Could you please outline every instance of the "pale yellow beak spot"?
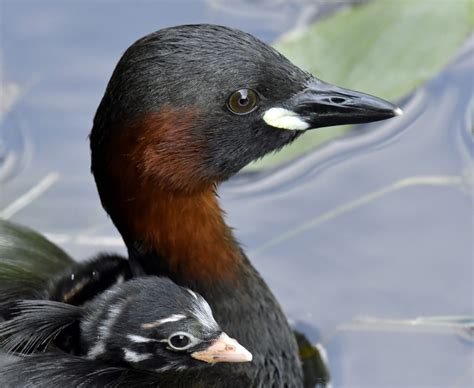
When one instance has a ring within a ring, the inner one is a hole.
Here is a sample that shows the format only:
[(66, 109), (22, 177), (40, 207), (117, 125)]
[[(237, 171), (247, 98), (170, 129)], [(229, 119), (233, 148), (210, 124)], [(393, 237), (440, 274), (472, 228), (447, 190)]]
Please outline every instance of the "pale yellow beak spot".
[(278, 107), (274, 107), (267, 110), (263, 115), (263, 119), (267, 125), (277, 128), (288, 130), (293, 130), (295, 131), (308, 129), (311, 126), (301, 118), (297, 113), (287, 109)]

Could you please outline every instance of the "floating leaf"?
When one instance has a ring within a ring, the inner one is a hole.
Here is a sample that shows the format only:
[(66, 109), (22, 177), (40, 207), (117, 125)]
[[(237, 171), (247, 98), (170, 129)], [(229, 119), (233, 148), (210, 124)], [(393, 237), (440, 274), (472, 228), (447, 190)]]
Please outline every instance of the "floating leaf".
[[(276, 48), (298, 65), (324, 80), (345, 87), (376, 95), (389, 100), (396, 101), (407, 95), (422, 83), (431, 78), (447, 64), (474, 27), (474, 3), (470, 0), (378, 0), (345, 9), (326, 19), (315, 23), (299, 34), (287, 37), (275, 43)], [(269, 156), (249, 166), (252, 169), (267, 167), (301, 154), (316, 146), (348, 131), (349, 126), (342, 126), (308, 132), (295, 142), (278, 153)]]

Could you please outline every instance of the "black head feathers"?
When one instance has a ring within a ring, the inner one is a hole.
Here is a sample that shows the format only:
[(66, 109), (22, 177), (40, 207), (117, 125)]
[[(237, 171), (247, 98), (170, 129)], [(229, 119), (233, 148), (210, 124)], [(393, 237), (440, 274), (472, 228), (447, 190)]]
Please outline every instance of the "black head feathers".
[(122, 131), (130, 130), (142, 132), (152, 127), (163, 133), (168, 125), (181, 127), (182, 131), (173, 130), (169, 137), (161, 137), (155, 146), (156, 152), (170, 152), (169, 147), (177, 147), (182, 152), (188, 152), (194, 143), (199, 145), (184, 163), (192, 163), (191, 158), (195, 157), (194, 179), (218, 182), (234, 174), (248, 163), (292, 141), (305, 130), (332, 125), (373, 121), (395, 116), (399, 110), (393, 105), (378, 98), (332, 86), (317, 79), (293, 64), (274, 49), (247, 33), (223, 26), (202, 24), (171, 27), (147, 35), (128, 48), (117, 65), (96, 114), (91, 135), (92, 169), (97, 179), (104, 167), (104, 146)]

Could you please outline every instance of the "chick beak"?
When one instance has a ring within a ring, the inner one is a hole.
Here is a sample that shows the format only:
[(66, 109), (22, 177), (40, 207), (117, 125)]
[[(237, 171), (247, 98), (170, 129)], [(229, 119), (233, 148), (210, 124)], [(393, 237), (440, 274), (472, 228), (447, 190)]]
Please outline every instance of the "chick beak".
[(271, 108), (264, 113), (263, 118), (267, 124), (275, 127), (290, 130), (305, 130), (336, 125), (364, 123), (382, 120), (401, 115), (403, 111), (394, 104), (377, 97), (359, 92), (346, 89), (329, 84), (314, 78), (303, 90), (292, 97), (280, 106)]
[(222, 333), (217, 339), (213, 341), (209, 347), (202, 351), (191, 353), (191, 357), (195, 358), (195, 359), (209, 363), (226, 362), (248, 362), (252, 360), (252, 354), (235, 340), (229, 337), (226, 333)]

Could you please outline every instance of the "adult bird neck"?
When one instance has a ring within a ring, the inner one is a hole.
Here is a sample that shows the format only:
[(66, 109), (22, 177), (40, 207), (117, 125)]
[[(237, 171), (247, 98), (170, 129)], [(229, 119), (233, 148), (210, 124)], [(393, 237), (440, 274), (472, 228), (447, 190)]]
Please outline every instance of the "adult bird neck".
[[(216, 194), (216, 177), (212, 177), (203, 166), (203, 160), (208, 151), (205, 144), (193, 135), (189, 127), (197, 117), (195, 111), (183, 109), (179, 110), (164, 108), (159, 112), (147, 115), (139, 120), (125, 122), (100, 130), (94, 128), (91, 134), (92, 168), (103, 205), (122, 235), (130, 253), (130, 258), (140, 264), (146, 273), (167, 275), (179, 282), (189, 283), (206, 281), (233, 280), (243, 256), (230, 228), (226, 225)], [(115, 133), (103, 142), (100, 133)]]
[[(155, 190), (147, 193), (141, 192), (140, 197), (129, 203), (126, 239), (132, 258), (140, 257), (141, 265), (147, 273), (164, 273), (176, 280), (191, 284), (195, 282), (204, 282), (209, 283), (235, 280), (239, 266), (242, 262), (242, 253), (230, 229), (225, 222), (213, 186), (203, 191), (191, 193), (175, 193), (162, 190)], [(156, 256), (147, 260), (146, 256)]]

